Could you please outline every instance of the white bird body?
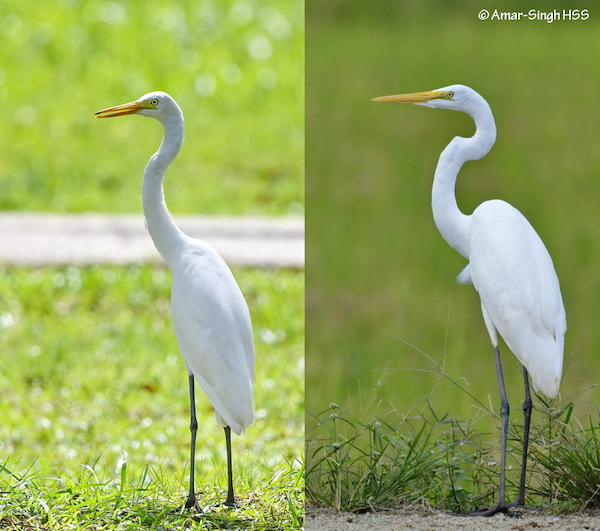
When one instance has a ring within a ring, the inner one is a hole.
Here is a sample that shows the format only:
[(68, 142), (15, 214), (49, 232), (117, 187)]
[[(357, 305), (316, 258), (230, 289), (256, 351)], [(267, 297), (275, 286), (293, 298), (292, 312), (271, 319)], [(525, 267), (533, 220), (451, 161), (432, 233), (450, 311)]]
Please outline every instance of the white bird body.
[(251, 320), (245, 300), (229, 268), (219, 254), (209, 244), (189, 238), (178, 262), (169, 266), (173, 277), (171, 296), (173, 323), (179, 347), (189, 372), (194, 375), (213, 406), (217, 423), (223, 427), (228, 426), (238, 435), (254, 422), (253, 398), (254, 353)]
[(183, 114), (174, 100), (167, 93), (155, 92), (144, 96), (137, 101), (156, 100), (160, 102), (160, 114), (149, 115), (159, 119), (164, 128), (165, 136), (158, 151), (152, 156), (145, 169), (142, 190), (142, 202), (148, 230), (158, 250), (165, 260), (172, 274), (171, 304), (173, 323), (179, 347), (189, 373), (193, 374), (214, 407), (217, 422), (221, 427), (229, 426), (238, 435), (254, 421), (253, 399), (254, 351), (250, 314), (245, 300), (228, 266), (218, 253), (207, 243), (189, 237), (179, 230), (172, 220), (165, 203), (162, 183), (167, 168), (182, 147), (184, 128)]
[(415, 103), (425, 106), (463, 111), (473, 118), (477, 128), (474, 136), (469, 138), (455, 137), (441, 154), (435, 173), (432, 194), (432, 209), (436, 225), (447, 243), (470, 262), (458, 278), (459, 282), (472, 284), (480, 295), (484, 320), (494, 347), (498, 346), (497, 333), (501, 335), (511, 350), (531, 375), (535, 391), (540, 390), (551, 399), (557, 397), (562, 374), (562, 370), (566, 317), (558, 280), (551, 258), (541, 239), (527, 220), (516, 208), (501, 200), (490, 200), (479, 205), (471, 215), (465, 215), (458, 208), (455, 196), (455, 185), (458, 173), (465, 161), (479, 160), (488, 153), (496, 140), (496, 129), (491, 109), (485, 100), (473, 90), (462, 85), (453, 85), (426, 94), (452, 94), (452, 99), (435, 98)]
[(500, 199), (483, 202), (473, 213), (470, 218), (471, 225), (469, 263), (470, 279), (480, 297), (485, 323), (494, 346), (498, 346), (497, 331), (501, 335), (513, 353), (529, 372), (535, 391), (541, 390), (548, 398), (555, 398), (558, 394), (562, 373), (564, 338), (566, 330), (566, 318), (558, 281), (550, 255), (532, 226), (518, 210)]
[(180, 108), (168, 94), (158, 91), (144, 95), (136, 101), (99, 111), (97, 117), (110, 117), (131, 114), (139, 114), (157, 119), (164, 127), (164, 137), (159, 149), (150, 159), (145, 169), (142, 187), (142, 202), (147, 228), (157, 249), (172, 273), (171, 308), (174, 328), (181, 353), (185, 361), (189, 376), (191, 411), (191, 456), (190, 491), (185, 507), (198, 507), (194, 490), (194, 464), (197, 424), (195, 410), (194, 378), (198, 381), (214, 408), (217, 423), (225, 429), (228, 467), (228, 495), (225, 504), (235, 506), (232, 477), (230, 429), (239, 434), (254, 422), (253, 395), (254, 364), (255, 360), (251, 320), (248, 307), (241, 291), (225, 261), (209, 244), (186, 236), (173, 222), (164, 200), (163, 181), (166, 170), (180, 150), (184, 137), (184, 119)]
[(526, 218), (515, 208), (500, 199), (483, 202), (471, 215), (463, 214), (458, 207), (455, 195), (455, 185), (458, 173), (465, 162), (481, 159), (489, 152), (496, 140), (496, 128), (492, 112), (486, 100), (472, 89), (463, 85), (453, 85), (432, 91), (375, 98), (374, 101), (411, 103), (428, 107), (456, 110), (469, 114), (475, 122), (476, 132), (471, 138), (455, 137), (441, 153), (435, 173), (432, 194), (432, 207), (434, 220), (443, 239), (470, 262), (456, 279), (462, 283), (472, 283), (480, 297), (483, 317), (494, 348), (501, 399), (502, 433), (501, 473), (498, 507), (480, 514), (489, 516), (499, 511), (507, 512), (509, 506), (505, 502), (505, 470), (509, 407), (506, 395), (498, 345), (498, 333), (502, 336), (509, 347), (523, 366), (526, 395), (523, 408), (525, 413), (524, 448), (518, 499), (516, 505), (524, 505), (527, 450), (532, 405), (529, 390), (529, 374), (536, 391), (540, 390), (551, 399), (558, 395), (562, 372), (566, 316), (557, 275), (551, 258), (541, 239)]

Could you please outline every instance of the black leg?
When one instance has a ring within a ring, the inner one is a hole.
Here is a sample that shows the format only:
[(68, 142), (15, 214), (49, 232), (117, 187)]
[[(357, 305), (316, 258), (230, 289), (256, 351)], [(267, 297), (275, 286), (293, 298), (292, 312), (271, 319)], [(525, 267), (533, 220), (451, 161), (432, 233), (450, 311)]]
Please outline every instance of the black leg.
[(494, 350), (497, 374), (500, 391), (500, 397), (501, 403), (500, 412), (502, 420), (501, 453), (499, 495), (498, 505), (488, 510), (470, 514), (473, 516), (492, 516), (500, 512), (510, 514), (506, 502), (505, 488), (506, 484), (506, 464), (507, 442), (510, 409), (506, 393), (503, 374), (500, 357), (499, 348), (495, 345)]
[(196, 437), (198, 425), (196, 416), (195, 397), (194, 379), (193, 375), (189, 375), (190, 408), (191, 412), (190, 430), (191, 434), (191, 445), (190, 468), (190, 477), (189, 492), (187, 500), (184, 505), (185, 508), (195, 507), (200, 512), (202, 512), (197, 503), (194, 486), (195, 464), (195, 457)]
[(514, 505), (519, 506), (525, 506), (526, 473), (528, 452), (529, 437), (532, 408), (532, 402), (530, 394), (530, 389), (527, 370), (523, 366), (523, 371), (525, 390), (525, 399), (523, 405), (524, 419), (523, 448), (521, 473), (518, 497)]
[(232, 460), (231, 441), (231, 430), (229, 426), (224, 427), (226, 442), (227, 459), (228, 479), (228, 494), (225, 503), (226, 507), (227, 506), (238, 508), (239, 507), (235, 501), (233, 486)]
[(510, 411), (506, 393), (500, 356), (499, 349), (500, 348), (496, 347), (494, 349), (497, 373), (500, 392), (501, 405), (500, 412), (502, 420), (501, 451), (501, 467), (500, 474), (499, 497), (498, 507), (502, 508), (506, 505), (505, 498), (506, 468), (507, 438), (508, 433), (509, 417)]

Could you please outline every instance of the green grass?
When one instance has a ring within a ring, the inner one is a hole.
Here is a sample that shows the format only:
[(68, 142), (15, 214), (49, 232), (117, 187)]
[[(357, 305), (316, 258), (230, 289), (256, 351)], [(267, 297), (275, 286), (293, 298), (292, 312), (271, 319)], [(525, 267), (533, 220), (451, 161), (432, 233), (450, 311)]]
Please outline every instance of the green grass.
[(120, 477), (107, 483), (99, 482), (92, 470), (85, 469), (78, 480), (65, 480), (57, 489), (55, 480), (50, 481), (41, 479), (32, 474), (20, 476), (9, 471), (10, 464), (5, 464), (0, 467), (12, 480), (2, 494), (3, 510), (0, 514), (3, 529), (84, 529), (92, 526), (96, 529), (181, 529), (182, 525), (195, 529), (297, 529), (303, 526), (303, 492), (302, 469), (292, 465), (282, 468), (260, 488), (254, 487), (241, 509), (235, 511), (215, 506), (221, 499), (221, 493), (214, 489), (205, 489), (200, 500), (205, 511), (202, 516), (194, 512), (177, 510), (181, 501), (168, 492), (169, 486), (163, 483), (164, 479), (153, 469), (144, 472), (142, 476), (132, 481), (128, 478), (126, 466), (122, 467)]
[(424, 497), (424, 488), (430, 488), (429, 476), (440, 467), (439, 458), (432, 452), (429, 438), (431, 431), (425, 432), (425, 425), (415, 431), (407, 424), (398, 430), (380, 419), (364, 425), (333, 403), (330, 408), (317, 417), (318, 423), (308, 436), (309, 466), (307, 472), (307, 493), (314, 504), (334, 506), (338, 510), (362, 511), (383, 509), (399, 502), (417, 501)]
[(186, 139), (181, 153), (166, 178), (166, 193), (170, 207), (175, 213), (299, 215), (303, 212), (304, 96), (303, 48), (304, 44), (303, 3), (295, 0), (185, 1), (175, 4), (158, 0), (124, 2), (62, 1), (40, 4), (33, 9), (16, 0), (2, 0), (0, 28), (3, 56), (0, 72), (0, 98), (6, 105), (3, 121), (4, 142), (0, 144), (0, 210), (138, 212), (142, 169), (159, 144), (162, 131), (157, 123), (136, 117), (107, 121), (94, 120), (93, 113), (99, 109), (129, 101), (153, 90), (166, 90), (179, 102), (186, 119)]
[[(463, 376), (470, 396), (451, 387), (432, 398), (436, 411), (462, 420), (473, 416), (473, 397), (484, 403), (499, 404), (493, 354), (481, 314), (480, 303), (473, 287), (456, 285), (455, 278), (466, 262), (440, 238), (431, 216), (431, 185), (438, 156), (454, 135), (471, 136), (474, 122), (463, 113), (369, 102), (370, 98), (388, 94), (428, 90), (454, 83), (470, 84), (490, 102), (498, 127), (498, 142), (484, 159), (466, 164), (459, 174), (457, 190), (459, 207), (468, 214), (485, 199), (503, 198), (521, 210), (537, 230), (551, 253), (561, 284), (568, 322), (565, 350), (566, 371), (561, 388), (563, 400), (597, 383), (600, 335), (593, 333), (600, 318), (600, 245), (598, 200), (600, 196), (600, 132), (592, 115), (597, 103), (593, 88), (600, 85), (599, 17), (591, 17), (587, 23), (483, 23), (477, 19), (480, 4), (432, 1), (410, 4), (388, 1), (369, 4), (341, 0), (327, 3), (312, 1), (307, 4), (307, 223), (307, 410), (314, 415), (335, 402), (354, 412), (364, 410), (374, 388), (380, 389), (373, 407), (404, 412), (436, 386), (435, 364), (442, 362), (450, 374)], [(500, 344), (511, 407), (518, 408), (523, 398), (521, 369), (504, 344)], [(589, 414), (593, 413), (599, 390), (593, 389), (584, 396)], [(488, 417), (481, 418), (481, 432), (490, 432), (494, 425)], [(422, 356), (410, 344), (428, 353), (435, 363)], [(382, 374), (389, 369), (389, 376), (378, 386)]]
[(250, 492), (242, 501), (242, 508), (235, 510), (215, 506), (223, 500), (221, 489), (205, 488), (199, 498), (204, 514), (180, 510), (181, 499), (173, 495), (171, 481), (165, 479), (161, 470), (154, 467), (143, 470), (139, 477), (129, 478), (126, 464), (121, 467), (119, 476), (108, 482), (99, 481), (92, 468), (84, 468), (77, 479), (44, 479), (27, 471), (23, 476), (10, 470), (13, 462), (0, 463), (0, 470), (4, 476), (0, 520), (3, 529), (106, 529), (115, 530), (128, 529), (179, 529), (183, 526), (192, 529), (214, 530), (219, 529), (258, 529), (263, 530), (300, 529), (303, 524), (303, 505), (304, 493), (302, 468), (295, 463), (284, 465), (268, 478), (265, 473), (265, 483), (261, 487), (244, 483), (244, 487)]
[(598, 410), (594, 416), (590, 416), (588, 427), (584, 427), (578, 420), (569, 423), (569, 418), (573, 408), (569, 408), (567, 415), (555, 422), (540, 425), (534, 434), (534, 439), (541, 443), (533, 448), (532, 458), (544, 471), (548, 478), (547, 482), (539, 487), (539, 491), (545, 496), (554, 498), (563, 510), (576, 510), (583, 507), (598, 510), (600, 506), (600, 448), (599, 444), (600, 418)]
[[(400, 506), (424, 506), (460, 514), (469, 513), (496, 505), (499, 476), (499, 444), (491, 444), (474, 420), (461, 421), (448, 415), (439, 418), (434, 411), (412, 411), (409, 416), (390, 411), (367, 422), (334, 404), (313, 419), (313, 427), (307, 435), (307, 498), (310, 503), (353, 512), (378, 511)], [(600, 417), (590, 418), (589, 428), (584, 428), (572, 415), (575, 406), (572, 402), (561, 404), (548, 404), (538, 400), (531, 432), (527, 479), (526, 504), (548, 512), (563, 513), (586, 510), (596, 510), (600, 507), (598, 435), (600, 428)], [(518, 419), (510, 426), (507, 478), (507, 500), (511, 501), (517, 497), (521, 463), (522, 437), (522, 419)], [(499, 416), (492, 411), (485, 413), (496, 425), (500, 424)]]
[[(91, 514), (108, 530), (155, 524), (171, 530), (190, 516), (174, 517), (165, 512), (185, 500), (189, 461), (189, 409), (185, 367), (179, 353), (170, 320), (168, 270), (152, 266), (97, 266), (93, 267), (3, 268), (0, 275), (0, 337), (3, 362), (0, 371), (0, 452), (5, 460), (0, 471), (0, 522), (17, 527), (26, 523), (52, 529), (86, 528)], [(218, 512), (193, 524), (199, 529), (230, 528), (232, 519), (241, 528), (296, 528), (303, 520), (302, 442), (304, 438), (304, 314), (303, 310), (304, 274), (293, 270), (268, 271), (238, 268), (234, 273), (248, 301), (253, 320), (257, 355), (255, 386), (257, 421), (240, 437), (233, 437), (235, 489), (244, 509), (240, 512)], [(201, 505), (209, 506), (221, 499), (227, 489), (223, 430), (216, 425), (209, 401), (200, 393), (197, 399), (198, 425), (197, 490), (201, 493)]]

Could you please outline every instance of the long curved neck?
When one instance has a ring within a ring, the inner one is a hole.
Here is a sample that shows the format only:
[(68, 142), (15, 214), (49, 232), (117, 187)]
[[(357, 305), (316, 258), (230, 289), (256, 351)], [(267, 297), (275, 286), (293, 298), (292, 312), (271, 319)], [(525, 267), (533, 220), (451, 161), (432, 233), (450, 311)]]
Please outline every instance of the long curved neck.
[(455, 192), (455, 185), (458, 173), (463, 164), (467, 161), (480, 159), (486, 155), (494, 144), (496, 137), (496, 128), (491, 110), (487, 104), (476, 114), (471, 115), (475, 122), (476, 132), (472, 138), (455, 137), (441, 154), (435, 172), (432, 193), (432, 205), (434, 221), (442, 236), (451, 247), (468, 259), (470, 250), (470, 216), (462, 213), (458, 207)]
[(171, 258), (182, 243), (184, 236), (173, 221), (166, 205), (163, 190), (163, 180), (167, 169), (180, 150), (184, 136), (184, 124), (183, 117), (181, 113), (171, 116), (162, 122), (164, 130), (164, 138), (158, 150), (150, 159), (145, 169), (142, 187), (142, 204), (148, 230), (158, 251), (169, 265)]

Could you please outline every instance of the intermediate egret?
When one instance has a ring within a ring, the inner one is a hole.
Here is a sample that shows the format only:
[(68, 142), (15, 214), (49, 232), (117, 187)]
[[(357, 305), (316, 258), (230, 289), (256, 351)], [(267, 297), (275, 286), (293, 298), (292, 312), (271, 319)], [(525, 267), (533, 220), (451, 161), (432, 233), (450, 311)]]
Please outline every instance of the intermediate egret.
[[(489, 152), (496, 139), (496, 128), (491, 108), (483, 97), (467, 86), (453, 85), (432, 91), (380, 97), (372, 101), (410, 103), (428, 107), (461, 111), (472, 116), (477, 130), (472, 138), (455, 137), (442, 152), (435, 172), (432, 193), (432, 205), (434, 221), (443, 239), (470, 262), (456, 279), (461, 283), (472, 283), (480, 297), (483, 316), (494, 350), (500, 392), (502, 425), (499, 501), (496, 507), (476, 514), (490, 516), (499, 512), (509, 513), (509, 507), (524, 506), (526, 465), (532, 405), (529, 387), (529, 373), (535, 390), (553, 399), (558, 395), (562, 371), (566, 316), (558, 280), (552, 260), (542, 241), (529, 222), (516, 208), (499, 199), (483, 202), (471, 215), (464, 215), (458, 208), (455, 195), (455, 185), (458, 172), (466, 161), (479, 160)], [(525, 386), (523, 451), (519, 492), (516, 502), (507, 504), (505, 497), (505, 471), (509, 406), (506, 394), (498, 344), (498, 332), (522, 365)]]
[(189, 493), (184, 508), (194, 507), (200, 511), (194, 489), (195, 451), (197, 427), (195, 400), (194, 378), (198, 381), (214, 408), (216, 421), (225, 431), (228, 473), (228, 492), (225, 506), (236, 506), (233, 487), (231, 445), (231, 429), (238, 435), (254, 422), (253, 396), (254, 350), (251, 320), (247, 304), (230, 270), (217, 251), (204, 242), (188, 237), (175, 225), (166, 206), (162, 184), (166, 170), (180, 150), (184, 137), (184, 121), (182, 111), (174, 100), (166, 93), (157, 91), (145, 95), (133, 102), (105, 109), (95, 113), (98, 118), (137, 114), (157, 119), (164, 127), (164, 137), (158, 150), (150, 159), (144, 171), (142, 187), (142, 204), (148, 230), (157, 249), (164, 259), (172, 275), (171, 306), (173, 323), (179, 347), (187, 368), (191, 410), (191, 445)]

